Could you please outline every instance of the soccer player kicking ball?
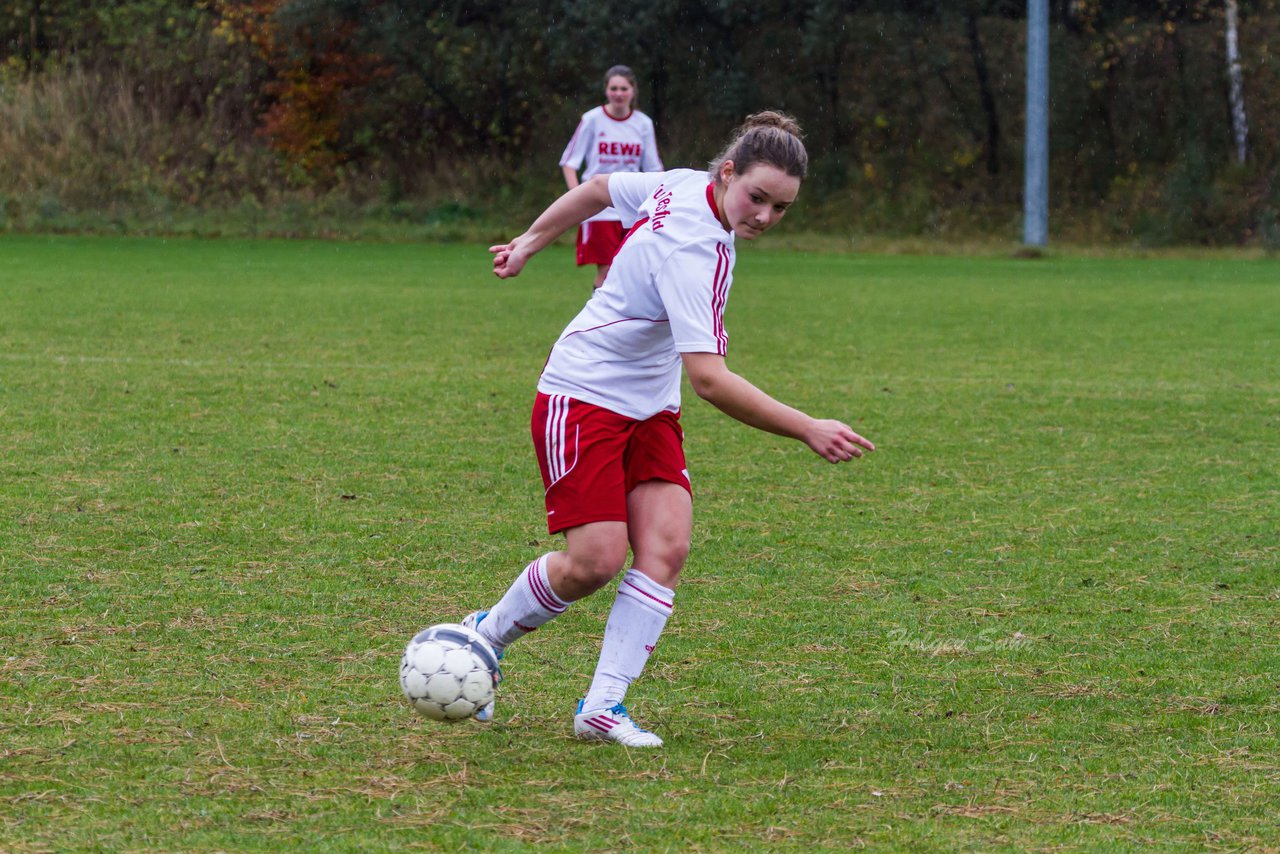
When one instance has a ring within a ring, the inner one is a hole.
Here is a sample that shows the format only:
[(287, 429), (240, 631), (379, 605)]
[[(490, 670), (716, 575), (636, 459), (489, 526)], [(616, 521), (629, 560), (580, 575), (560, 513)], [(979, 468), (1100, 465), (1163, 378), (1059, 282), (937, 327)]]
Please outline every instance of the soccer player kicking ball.
[[(808, 159), (794, 119), (767, 111), (749, 117), (706, 172), (680, 169), (659, 173), (620, 173), (595, 177), (560, 197), (520, 237), (490, 248), (496, 276), (516, 277), (529, 259), (567, 229), (610, 205), (634, 222), (603, 285), (556, 341), (538, 383), (531, 428), (543, 480), (549, 532), (565, 532), (567, 548), (543, 555), (530, 563), (496, 604), (463, 619), (502, 653), (508, 645), (563, 613), (570, 604), (601, 589), (624, 569), (629, 546), (634, 560), (619, 583), (591, 687), (576, 709), (575, 735), (635, 747), (661, 747), (662, 739), (634, 723), (623, 704), (628, 685), (641, 673), (673, 609), (675, 584), (691, 546), (692, 500), (679, 420), (682, 365), (697, 395), (751, 427), (800, 440), (830, 463), (844, 462), (875, 448), (841, 421), (817, 419), (781, 403), (727, 368), (723, 314), (733, 276), (735, 237), (751, 240), (773, 227), (796, 200)], [(492, 703), (475, 716), (491, 720)]]

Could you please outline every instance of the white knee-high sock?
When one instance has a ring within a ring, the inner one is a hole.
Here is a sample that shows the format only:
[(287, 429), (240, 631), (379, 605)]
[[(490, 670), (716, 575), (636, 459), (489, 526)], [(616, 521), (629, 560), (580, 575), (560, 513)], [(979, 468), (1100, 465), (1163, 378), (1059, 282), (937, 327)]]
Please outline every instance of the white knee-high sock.
[(633, 567), (622, 579), (607, 622), (600, 656), (591, 686), (583, 704), (584, 711), (608, 708), (622, 701), (631, 682), (638, 677), (654, 649), (673, 608), (674, 591), (660, 585)]
[(552, 590), (547, 571), (547, 554), (529, 564), (485, 618), (476, 629), (500, 652), (513, 641), (531, 632), (563, 613), (569, 604), (561, 600)]

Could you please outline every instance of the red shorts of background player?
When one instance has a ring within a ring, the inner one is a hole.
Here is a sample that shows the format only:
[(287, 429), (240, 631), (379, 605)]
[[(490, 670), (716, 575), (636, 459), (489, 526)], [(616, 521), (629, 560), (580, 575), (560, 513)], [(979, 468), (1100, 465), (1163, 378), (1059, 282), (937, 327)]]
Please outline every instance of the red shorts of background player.
[(691, 491), (682, 444), (683, 434), (677, 413), (664, 412), (640, 422), (600, 407), (564, 396), (538, 393), (532, 414), (531, 431), (546, 492), (545, 497), (549, 533), (555, 533), (587, 523), (601, 521), (627, 521), (626, 495), (639, 483), (650, 480), (669, 481)]
[(582, 266), (591, 264), (604, 265), (611, 264), (622, 243), (624, 233), (621, 221), (586, 221), (579, 225), (577, 240), (577, 265)]

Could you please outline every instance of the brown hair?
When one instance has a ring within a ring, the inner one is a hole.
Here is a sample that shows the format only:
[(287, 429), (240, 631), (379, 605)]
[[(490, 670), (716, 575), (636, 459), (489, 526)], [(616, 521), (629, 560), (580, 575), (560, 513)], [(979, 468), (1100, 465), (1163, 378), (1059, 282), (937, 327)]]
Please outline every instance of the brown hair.
[(764, 111), (748, 116), (721, 153), (709, 163), (708, 169), (717, 183), (721, 180), (720, 171), (725, 161), (732, 161), (737, 174), (743, 174), (759, 162), (771, 165), (794, 177), (803, 179), (806, 175), (808, 159), (799, 124), (793, 117), (777, 111)]
[(616, 76), (621, 76), (628, 80), (634, 90), (638, 91), (638, 86), (636, 76), (630, 67), (623, 65), (615, 65), (608, 69), (604, 76), (604, 85), (607, 89), (610, 80)]

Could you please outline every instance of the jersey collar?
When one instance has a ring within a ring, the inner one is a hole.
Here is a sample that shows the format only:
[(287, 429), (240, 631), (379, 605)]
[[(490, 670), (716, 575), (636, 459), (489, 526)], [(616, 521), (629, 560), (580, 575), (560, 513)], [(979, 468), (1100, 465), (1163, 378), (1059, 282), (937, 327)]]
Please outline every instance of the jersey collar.
[(634, 108), (630, 109), (625, 117), (617, 118), (610, 114), (608, 108), (608, 104), (602, 105), (602, 111), (606, 117), (619, 122), (624, 122), (631, 118), (634, 113)]
[(715, 180), (709, 182), (706, 188), (706, 198), (710, 209), (718, 224), (723, 228), (723, 220), (715, 200), (714, 194)]

